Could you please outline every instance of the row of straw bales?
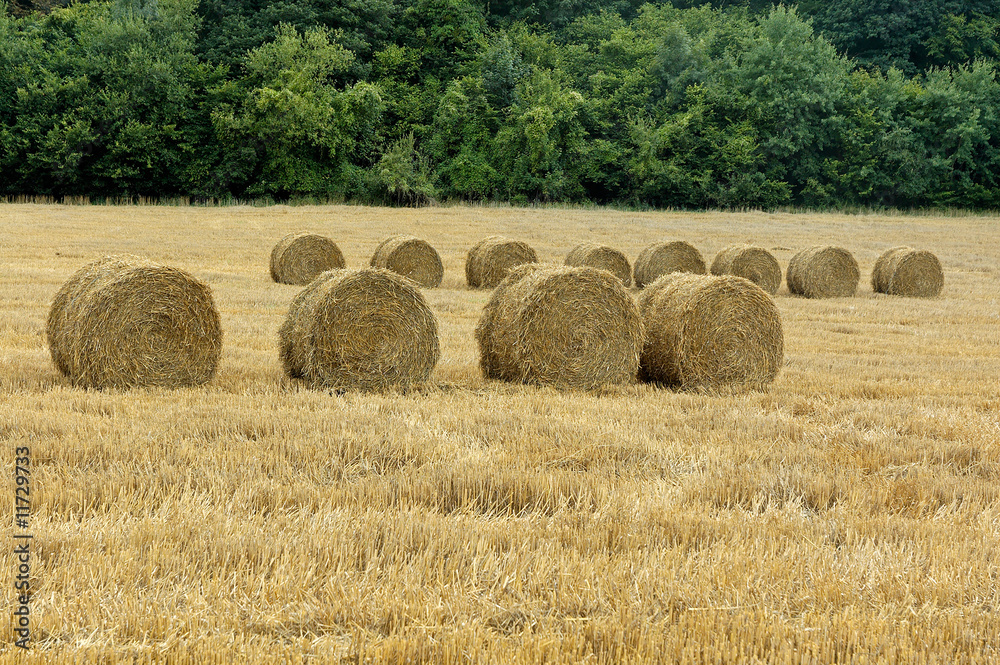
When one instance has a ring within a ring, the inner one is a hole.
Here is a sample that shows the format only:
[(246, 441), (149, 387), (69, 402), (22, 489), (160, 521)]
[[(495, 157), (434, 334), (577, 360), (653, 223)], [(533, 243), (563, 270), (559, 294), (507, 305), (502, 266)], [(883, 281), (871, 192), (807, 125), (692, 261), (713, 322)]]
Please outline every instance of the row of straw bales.
[[(627, 287), (634, 283), (637, 288), (645, 288), (664, 275), (674, 273), (730, 275), (746, 278), (773, 296), (782, 283), (782, 271), (776, 258), (764, 248), (749, 246), (728, 246), (717, 254), (708, 272), (702, 254), (691, 244), (680, 240), (653, 243), (643, 249), (632, 267), (623, 251), (595, 243), (582, 243), (571, 250), (564, 261), (566, 266), (599, 268), (611, 272)], [(844, 248), (825, 245), (806, 248), (794, 255), (789, 263), (786, 280), (790, 293), (810, 298), (848, 297), (855, 294), (860, 278), (858, 263), (850, 252)], [(929, 297), (938, 295), (944, 282), (939, 261), (930, 252), (899, 246), (883, 254), (876, 263), (872, 276), (873, 291), (895, 295)], [(469, 288), (495, 288), (513, 267), (538, 261), (535, 251), (525, 243), (491, 235), (469, 249), (466, 264), (466, 275)]]
[[(270, 260), (270, 269), (272, 280), (278, 283), (301, 286), (308, 285), (321, 274), (334, 269), (344, 269), (346, 265), (341, 251), (333, 240), (316, 234), (302, 232), (290, 234), (281, 239), (272, 250)], [(376, 249), (370, 261), (370, 267), (388, 270), (410, 279), (426, 289), (439, 286), (443, 277), (443, 264), (436, 250), (424, 240), (409, 235), (395, 235), (383, 240)]]
[(769, 294), (745, 278), (672, 273), (660, 277), (641, 292), (638, 303), (609, 271), (587, 267), (547, 266), (534, 264), (516, 267), (491, 295), (476, 330), (482, 371), (486, 378), (566, 388), (589, 389), (608, 384), (625, 384), (637, 379), (685, 389), (731, 387), (742, 389), (762, 389), (774, 379), (783, 361), (783, 335), (780, 315)]
[[(715, 380), (699, 369), (684, 369), (668, 377), (656, 363), (674, 347), (664, 346), (659, 332), (678, 315), (660, 305), (638, 304), (619, 279), (604, 269), (534, 264), (518, 266), (502, 281), (485, 307), (476, 332), (485, 377), (566, 388), (590, 389), (605, 385), (629, 383), (641, 374), (656, 382), (684, 386), (707, 385)], [(215, 373), (221, 350), (220, 320), (209, 287), (185, 272), (130, 256), (111, 256), (84, 266), (67, 281), (55, 296), (46, 331), (54, 364), (76, 385), (89, 388), (174, 387), (205, 384)], [(313, 387), (335, 390), (367, 390), (406, 389), (426, 383), (440, 355), (436, 320), (415, 283), (387, 269), (371, 268), (359, 270), (333, 269), (320, 274), (294, 298), (279, 333), (281, 361), (286, 374)], [(704, 355), (705, 339), (685, 345), (684, 339), (702, 329), (720, 336), (720, 324), (705, 325), (696, 321), (715, 310), (686, 307), (684, 317), (701, 310), (683, 329), (676, 351)], [(710, 292), (713, 284), (734, 281), (770, 300), (759, 288), (739, 277), (701, 277)], [(645, 298), (673, 278), (667, 275), (644, 292)], [(679, 367), (700, 368), (699, 361), (671, 360)], [(724, 382), (740, 383), (729, 366)], [(766, 328), (745, 317), (745, 325), (758, 331)], [(714, 366), (733, 365), (735, 358), (726, 357)], [(716, 303), (718, 311), (735, 311), (729, 306)], [(715, 349), (727, 346), (714, 338)]]
[[(626, 288), (624, 258), (597, 245), (578, 246), (566, 261), (583, 265), (543, 266), (526, 245), (494, 237), (477, 244), (478, 266), (470, 260), (481, 284), (496, 280), (502, 261), (521, 262), (503, 273), (476, 329), (483, 373), (487, 378), (579, 388), (626, 382), (635, 377), (683, 387), (720, 384), (760, 387), (772, 380), (782, 358), (781, 325), (773, 301), (774, 263), (754, 248), (727, 248), (715, 258), (711, 276), (674, 271), (647, 282), (636, 303)], [(54, 365), (76, 384), (85, 387), (177, 386), (205, 384), (214, 375), (221, 350), (222, 328), (208, 287), (187, 273), (133, 256), (110, 256), (84, 266), (60, 288), (50, 310), (46, 332)], [(282, 361), (287, 374), (320, 388), (374, 390), (418, 385), (428, 378), (439, 356), (436, 322), (415, 281), (399, 273), (408, 269), (432, 282), (440, 283), (440, 261), (428, 261), (423, 241), (399, 235), (380, 244), (370, 268), (362, 270), (330, 269), (317, 276), (295, 298), (280, 332)], [(811, 298), (853, 294), (859, 278), (856, 260), (844, 249), (819, 245), (799, 252), (788, 265), (788, 289)], [(931, 253), (901, 246), (884, 253), (875, 264), (871, 284), (876, 292), (929, 296), (939, 294), (942, 282), (940, 263)], [(635, 264), (644, 281), (667, 261), (659, 252), (680, 256), (688, 251), (664, 242), (646, 249)], [(738, 269), (758, 275), (758, 281), (731, 274)], [(400, 270), (386, 269), (395, 255)], [(501, 255), (495, 262), (482, 261), (496, 251)]]
[[(600, 268), (610, 271), (627, 287), (633, 283), (642, 289), (664, 275), (677, 272), (695, 274), (732, 275), (746, 278), (770, 294), (776, 294), (782, 281), (781, 268), (773, 255), (763, 248), (751, 246), (729, 246), (717, 253), (709, 271), (699, 250), (684, 240), (652, 243), (640, 252), (633, 267), (623, 252), (611, 247), (594, 243), (582, 243), (571, 250), (564, 261), (567, 266)], [(786, 281), (790, 293), (810, 298), (847, 297), (855, 294), (860, 278), (858, 264), (849, 251), (841, 247), (825, 245), (806, 248), (794, 255), (787, 266)], [(280, 239), (271, 252), (271, 275), (275, 282), (304, 286), (326, 270), (345, 268), (343, 255), (333, 240), (311, 233), (295, 233)], [(875, 292), (908, 296), (934, 296), (940, 293), (943, 277), (940, 264), (932, 253), (897, 246), (879, 257), (872, 274), (872, 287)], [(437, 251), (427, 242), (414, 236), (397, 235), (385, 239), (376, 249), (370, 261), (370, 267), (386, 269), (409, 278), (426, 289), (439, 286), (443, 277), (443, 264)], [(489, 236), (479, 241), (468, 251), (465, 269), (469, 288), (494, 289), (514, 267), (539, 261), (536, 252), (527, 243), (498, 236)]]

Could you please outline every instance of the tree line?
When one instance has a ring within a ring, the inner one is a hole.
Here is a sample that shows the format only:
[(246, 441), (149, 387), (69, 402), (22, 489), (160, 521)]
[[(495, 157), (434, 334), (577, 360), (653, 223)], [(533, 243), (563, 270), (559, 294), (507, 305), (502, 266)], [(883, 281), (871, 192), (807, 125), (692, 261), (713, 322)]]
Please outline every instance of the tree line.
[(436, 200), (609, 203), (661, 207), (1000, 207), (1000, 83), (1000, 0), (961, 2), (950, 0), (805, 2), (787, 6), (760, 2), (640, 3), (635, 0), (544, 0), (535, 3), (477, 0), (106, 0), (60, 6), (51, 0), (16, 0), (0, 12), (0, 196), (41, 195), (58, 197), (331, 200), (420, 204)]

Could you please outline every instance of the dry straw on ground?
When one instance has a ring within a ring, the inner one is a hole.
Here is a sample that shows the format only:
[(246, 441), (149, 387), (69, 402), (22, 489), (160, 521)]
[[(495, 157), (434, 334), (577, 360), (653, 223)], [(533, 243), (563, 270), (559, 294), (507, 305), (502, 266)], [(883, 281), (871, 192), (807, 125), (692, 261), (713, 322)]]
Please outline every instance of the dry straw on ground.
[(729, 387), (760, 390), (773, 381), (783, 361), (783, 333), (780, 315), (772, 299), (763, 289), (746, 279), (734, 276), (702, 276), (686, 274), (674, 274), (661, 277), (640, 294), (638, 303), (646, 331), (646, 339), (641, 358), (640, 379), (686, 389)]
[(603, 385), (628, 383), (636, 378), (643, 337), (643, 329), (636, 304), (620, 280), (606, 271), (588, 267), (544, 266), (526, 265), (515, 269), (499, 286), (487, 304), (476, 330), (483, 373), (488, 378), (574, 389), (592, 389)]
[(523, 264), (538, 262), (535, 250), (525, 243), (498, 236), (489, 236), (479, 241), (469, 250), (466, 261), (466, 272), (467, 282), (470, 288), (494, 288), (504, 279), (512, 268)]
[(799, 252), (792, 257), (787, 270), (786, 279), (789, 290), (792, 294), (813, 298), (847, 297), (855, 294), (860, 276), (857, 261), (847, 249), (827, 245), (810, 247)]
[(438, 253), (428, 242), (413, 236), (405, 235), (397, 235), (385, 239), (377, 248), (372, 257), (370, 265), (377, 268), (384, 268), (411, 279), (419, 285), (426, 288), (433, 288), (439, 286), (442, 280), (444, 271), (442, 262)]
[(106, 257), (86, 265), (65, 282), (55, 296), (47, 320), (47, 338), (52, 358), (58, 369), (77, 386), (91, 388), (124, 388), (144, 386), (178, 387), (204, 384), (213, 377), (220, 357), (222, 336), (220, 321), (209, 287), (186, 272), (133, 256), (121, 255)]
[(772, 295), (776, 293), (781, 284), (782, 274), (780, 266), (772, 254), (763, 248), (750, 246), (730, 246), (720, 251), (716, 256), (711, 266), (711, 274), (718, 276), (729, 274), (745, 278), (753, 282)]
[(308, 284), (318, 275), (328, 270), (346, 267), (345, 260), (338, 246), (330, 239), (319, 235), (304, 232), (290, 234), (281, 239), (272, 250), (270, 262), (270, 271), (273, 280), (279, 283), (302, 286)]
[(426, 382), (440, 355), (436, 319), (412, 281), (388, 270), (370, 268), (361, 270), (331, 270), (319, 276), (292, 301), (286, 319), (279, 332), (283, 366), (289, 378), (300, 378), (317, 388), (378, 391), (409, 388)]
[(582, 243), (570, 251), (565, 260), (565, 264), (571, 266), (587, 266), (607, 270), (619, 278), (627, 288), (632, 282), (632, 271), (630, 263), (626, 255), (619, 250), (606, 246), (593, 243)]
[(642, 288), (651, 283), (661, 276), (674, 272), (682, 272), (696, 274), (706, 274), (705, 262), (699, 251), (692, 245), (684, 241), (672, 241), (651, 244), (641, 251), (635, 262), (633, 271), (636, 286)]
[(925, 250), (919, 250), (905, 246), (890, 249), (881, 255), (877, 260), (872, 271), (871, 284), (874, 292), (900, 296), (919, 297), (935, 297), (939, 295), (943, 286), (944, 277), (940, 262), (934, 254)]

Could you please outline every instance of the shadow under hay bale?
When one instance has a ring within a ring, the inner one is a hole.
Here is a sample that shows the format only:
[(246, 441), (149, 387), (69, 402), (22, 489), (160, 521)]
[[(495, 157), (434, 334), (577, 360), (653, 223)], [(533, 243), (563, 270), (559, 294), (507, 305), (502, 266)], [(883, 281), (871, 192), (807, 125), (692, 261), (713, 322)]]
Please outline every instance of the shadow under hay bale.
[(803, 250), (794, 255), (790, 261), (786, 275), (786, 280), (789, 290), (793, 294), (813, 298), (847, 297), (855, 294), (860, 277), (857, 261), (847, 249), (830, 246), (815, 246)]
[(748, 390), (763, 389), (774, 380), (783, 361), (783, 333), (780, 315), (771, 297), (760, 287), (744, 278), (733, 276), (704, 276), (685, 274), (672, 274), (661, 277), (639, 294), (638, 303), (646, 334), (640, 365), (639, 379), (685, 389), (733, 387)]
[(745, 278), (761, 287), (765, 291), (772, 295), (776, 293), (781, 284), (782, 274), (780, 266), (774, 256), (763, 248), (750, 246), (731, 246), (720, 251), (716, 256), (712, 264), (710, 271), (712, 275), (720, 276), (728, 274)]
[(633, 269), (635, 285), (642, 288), (651, 283), (663, 275), (675, 272), (706, 274), (706, 264), (700, 252), (692, 245), (684, 241), (671, 241), (651, 244), (642, 250), (636, 260)]
[(583, 243), (571, 250), (564, 261), (567, 266), (585, 266), (607, 270), (619, 278), (626, 287), (632, 286), (632, 270), (628, 259), (623, 252), (607, 246), (590, 243)]
[(904, 246), (890, 249), (881, 255), (874, 265), (871, 278), (873, 292), (906, 297), (937, 297), (943, 288), (944, 277), (941, 265), (937, 257), (931, 252)]
[(319, 235), (303, 232), (290, 234), (281, 239), (272, 249), (270, 261), (270, 271), (273, 281), (278, 283), (302, 286), (308, 284), (318, 275), (328, 270), (342, 268), (346, 265), (340, 249), (332, 240)]
[(523, 264), (538, 262), (535, 250), (525, 243), (498, 236), (489, 236), (476, 243), (468, 252), (466, 264), (466, 272), (467, 282), (470, 288), (494, 288), (504, 279), (512, 268)]
[(412, 280), (422, 287), (431, 288), (439, 286), (442, 280), (444, 271), (442, 262), (438, 253), (429, 243), (416, 237), (404, 235), (396, 235), (384, 240), (375, 251), (370, 262), (371, 267), (385, 268)]
[(184, 271), (156, 264), (140, 257), (120, 255), (106, 257), (81, 267), (57, 292), (48, 316), (46, 333), (51, 355), (56, 366), (74, 385), (85, 388), (178, 387), (204, 384), (214, 376), (221, 352), (222, 338), (221, 323), (209, 287)]
[(285, 372), (291, 378), (303, 379), (312, 387), (339, 390), (379, 391), (411, 388), (427, 381), (440, 356), (436, 319), (413, 282), (389, 270), (370, 268), (359, 270), (334, 270), (323, 273), (307, 286), (291, 303), (287, 317), (279, 332), (281, 358)]
[(572, 389), (593, 389), (604, 385), (629, 383), (635, 380), (643, 337), (643, 329), (636, 304), (620, 280), (606, 271), (588, 267), (524, 265), (514, 269), (495, 291), (486, 305), (476, 331), (481, 367), (486, 378)]

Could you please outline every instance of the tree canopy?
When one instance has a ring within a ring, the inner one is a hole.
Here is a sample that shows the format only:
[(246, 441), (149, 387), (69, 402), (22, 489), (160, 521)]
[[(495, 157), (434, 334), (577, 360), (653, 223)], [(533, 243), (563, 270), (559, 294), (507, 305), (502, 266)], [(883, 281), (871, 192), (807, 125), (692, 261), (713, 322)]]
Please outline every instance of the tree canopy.
[(563, 201), (682, 207), (868, 206), (993, 208), (1000, 204), (1000, 83), (1000, 0), (845, 1), (836, 3), (686, 2), (639, 3), (633, 0), (544, 0), (532, 3), (461, 0), (96, 0), (63, 6), (58, 0), (14, 0), (0, 11), (0, 195), (307, 199), (372, 201), (414, 205), (439, 200)]

